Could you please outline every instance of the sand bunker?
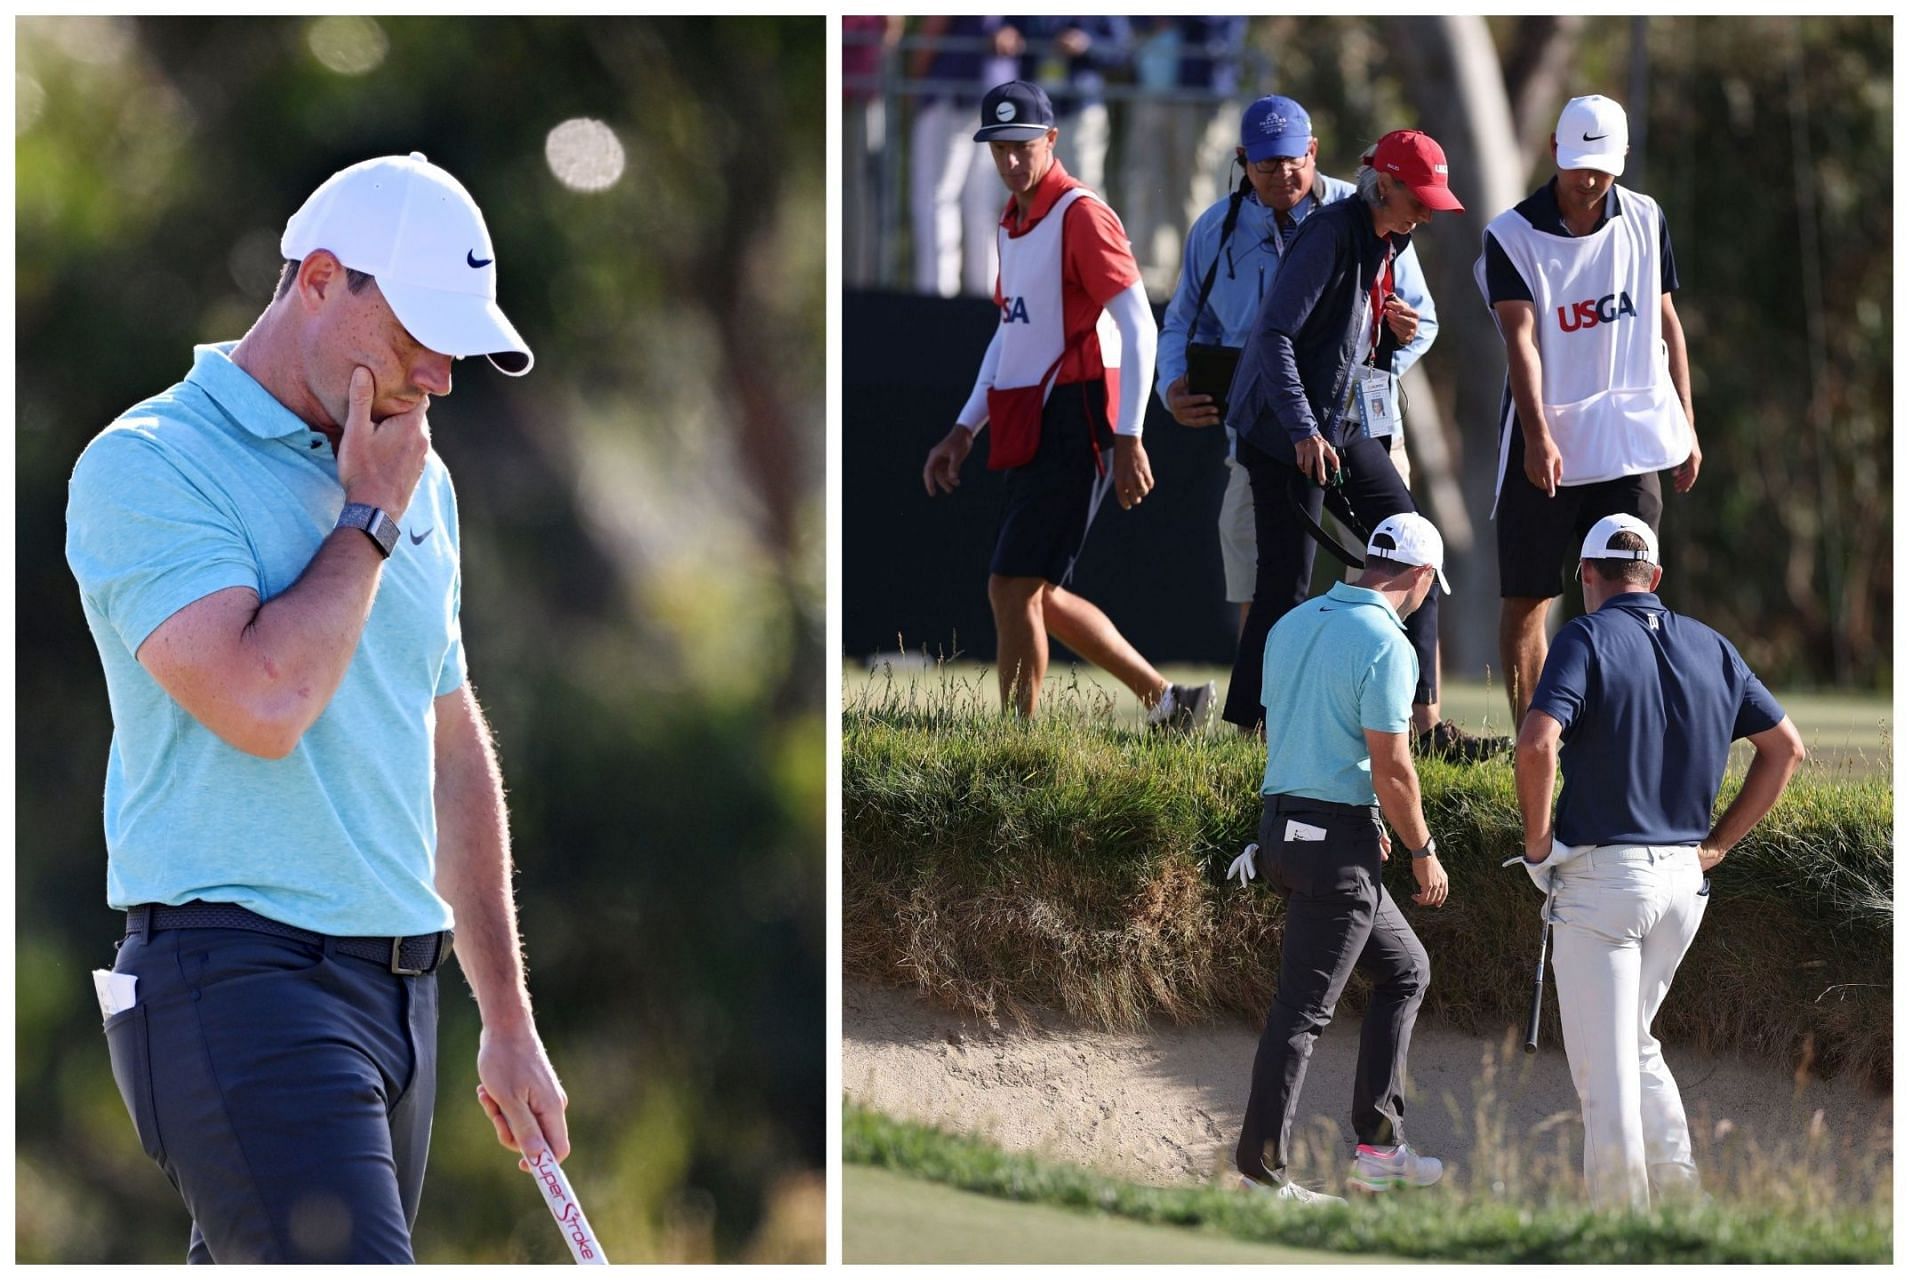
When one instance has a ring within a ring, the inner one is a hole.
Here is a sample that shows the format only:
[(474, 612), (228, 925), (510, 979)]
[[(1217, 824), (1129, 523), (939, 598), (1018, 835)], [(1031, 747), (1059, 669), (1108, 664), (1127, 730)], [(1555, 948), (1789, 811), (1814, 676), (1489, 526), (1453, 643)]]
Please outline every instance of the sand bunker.
[[(1086, 1031), (1047, 1017), (1025, 1030), (944, 1011), (897, 990), (850, 982), (844, 990), (843, 1087), (850, 1099), (885, 1113), (985, 1135), (1009, 1150), (1034, 1152), (1144, 1183), (1168, 1185), (1213, 1180), (1223, 1174), (1240, 1127), (1257, 1033), (1246, 1025), (1156, 1026), (1138, 1033)], [(1535, 1170), (1577, 1171), (1583, 1136), (1565, 1057), (1555, 1048), (1524, 1056), (1514, 1037), (1504, 1044), (1464, 1033), (1430, 1017), (1417, 1024), (1410, 1067), (1409, 1138), (1419, 1149), (1449, 1161), (1451, 1177), (1475, 1186)], [(1802, 1159), (1827, 1172), (1842, 1199), (1865, 1198), (1891, 1165), (1892, 1101), (1840, 1082), (1795, 1079), (1792, 1073), (1743, 1060), (1669, 1048), (1667, 1056), (1691, 1118), (1699, 1163), (1732, 1179)], [(1300, 1107), (1301, 1129), (1319, 1150), (1317, 1173), (1330, 1173), (1350, 1102), (1359, 1019), (1344, 1012), (1318, 1043)]]

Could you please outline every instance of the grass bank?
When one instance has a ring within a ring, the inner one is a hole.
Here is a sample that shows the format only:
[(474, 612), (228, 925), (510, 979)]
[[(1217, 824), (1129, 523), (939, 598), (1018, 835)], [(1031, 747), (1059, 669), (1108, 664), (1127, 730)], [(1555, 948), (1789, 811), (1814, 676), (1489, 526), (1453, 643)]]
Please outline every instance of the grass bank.
[(880, 1167), (977, 1193), (1175, 1228), (1210, 1230), (1248, 1241), (1341, 1253), (1385, 1254), (1461, 1263), (1888, 1263), (1892, 1261), (1890, 1207), (1796, 1211), (1773, 1204), (1714, 1204), (1686, 1209), (1663, 1208), (1646, 1217), (1604, 1215), (1567, 1204), (1527, 1206), (1439, 1187), (1306, 1212), (1242, 1191), (1214, 1188), (1148, 1188), (1002, 1151), (988, 1144), (848, 1106), (843, 1113), (843, 1157), (847, 1164)]
[[(1040, 1006), (1101, 1027), (1139, 1027), (1153, 1013), (1184, 1021), (1235, 1015), (1257, 1025), (1269, 1004), (1282, 924), (1279, 898), (1225, 883), (1225, 866), (1256, 833), (1262, 747), (1236, 735), (1170, 738), (1116, 725), (1105, 701), (1067, 699), (1030, 724), (931, 700), (867, 699), (843, 713), (844, 955), (848, 975), (914, 988), (952, 1008), (1018, 1018)], [(1885, 777), (1797, 779), (1773, 814), (1714, 872), (1712, 907), (1658, 1023), (1661, 1037), (1892, 1087), (1892, 794)], [(1453, 892), (1443, 911), (1407, 908), (1434, 962), (1425, 1013), (1487, 1035), (1526, 1019), (1541, 900), (1519, 869), (1498, 867), (1520, 847), (1510, 759), (1469, 766), (1422, 762), (1426, 814), (1440, 841)], [(1406, 904), (1413, 889), (1405, 855), (1397, 851), (1387, 869), (1389, 888)], [(1542, 1036), (1558, 1039), (1551, 983)]]

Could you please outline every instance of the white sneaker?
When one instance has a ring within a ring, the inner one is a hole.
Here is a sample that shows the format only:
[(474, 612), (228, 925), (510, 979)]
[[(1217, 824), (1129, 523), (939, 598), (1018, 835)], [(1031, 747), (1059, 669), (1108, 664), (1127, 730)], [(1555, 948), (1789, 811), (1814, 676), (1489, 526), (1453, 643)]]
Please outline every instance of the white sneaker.
[(1312, 1206), (1344, 1205), (1348, 1203), (1344, 1198), (1313, 1191), (1291, 1181), (1276, 1185), (1256, 1182), (1242, 1175), (1240, 1189), (1259, 1192), (1270, 1195), (1284, 1203)]
[(1179, 732), (1205, 732), (1215, 697), (1215, 683), (1210, 681), (1203, 685), (1185, 686), (1170, 684), (1163, 693), (1159, 702), (1148, 711), (1147, 722), (1148, 726)]
[(1376, 1193), (1402, 1186), (1426, 1187), (1438, 1182), (1444, 1174), (1444, 1164), (1437, 1158), (1420, 1155), (1403, 1144), (1390, 1150), (1363, 1145), (1358, 1147), (1349, 1175), (1348, 1184), (1352, 1189)]

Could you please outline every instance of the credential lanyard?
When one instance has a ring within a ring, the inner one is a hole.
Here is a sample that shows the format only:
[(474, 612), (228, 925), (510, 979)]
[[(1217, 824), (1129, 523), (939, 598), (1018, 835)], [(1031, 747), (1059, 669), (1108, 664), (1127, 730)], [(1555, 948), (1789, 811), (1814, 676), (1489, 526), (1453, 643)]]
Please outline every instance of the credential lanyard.
[(1371, 366), (1376, 359), (1379, 340), (1384, 324), (1384, 305), (1386, 298), (1392, 294), (1391, 274), (1395, 253), (1391, 242), (1377, 274), (1369, 289), (1369, 302), (1372, 319), (1371, 338), (1366, 362)]

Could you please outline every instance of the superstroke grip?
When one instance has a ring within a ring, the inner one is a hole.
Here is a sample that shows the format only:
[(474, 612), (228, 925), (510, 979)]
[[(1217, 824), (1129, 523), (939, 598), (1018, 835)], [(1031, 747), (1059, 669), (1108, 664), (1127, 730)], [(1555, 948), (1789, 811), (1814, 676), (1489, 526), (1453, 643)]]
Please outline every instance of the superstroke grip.
[(526, 1158), (530, 1171), (542, 1190), (543, 1197), (577, 1264), (584, 1265), (608, 1265), (608, 1261), (588, 1222), (560, 1165), (549, 1150), (544, 1149)]

